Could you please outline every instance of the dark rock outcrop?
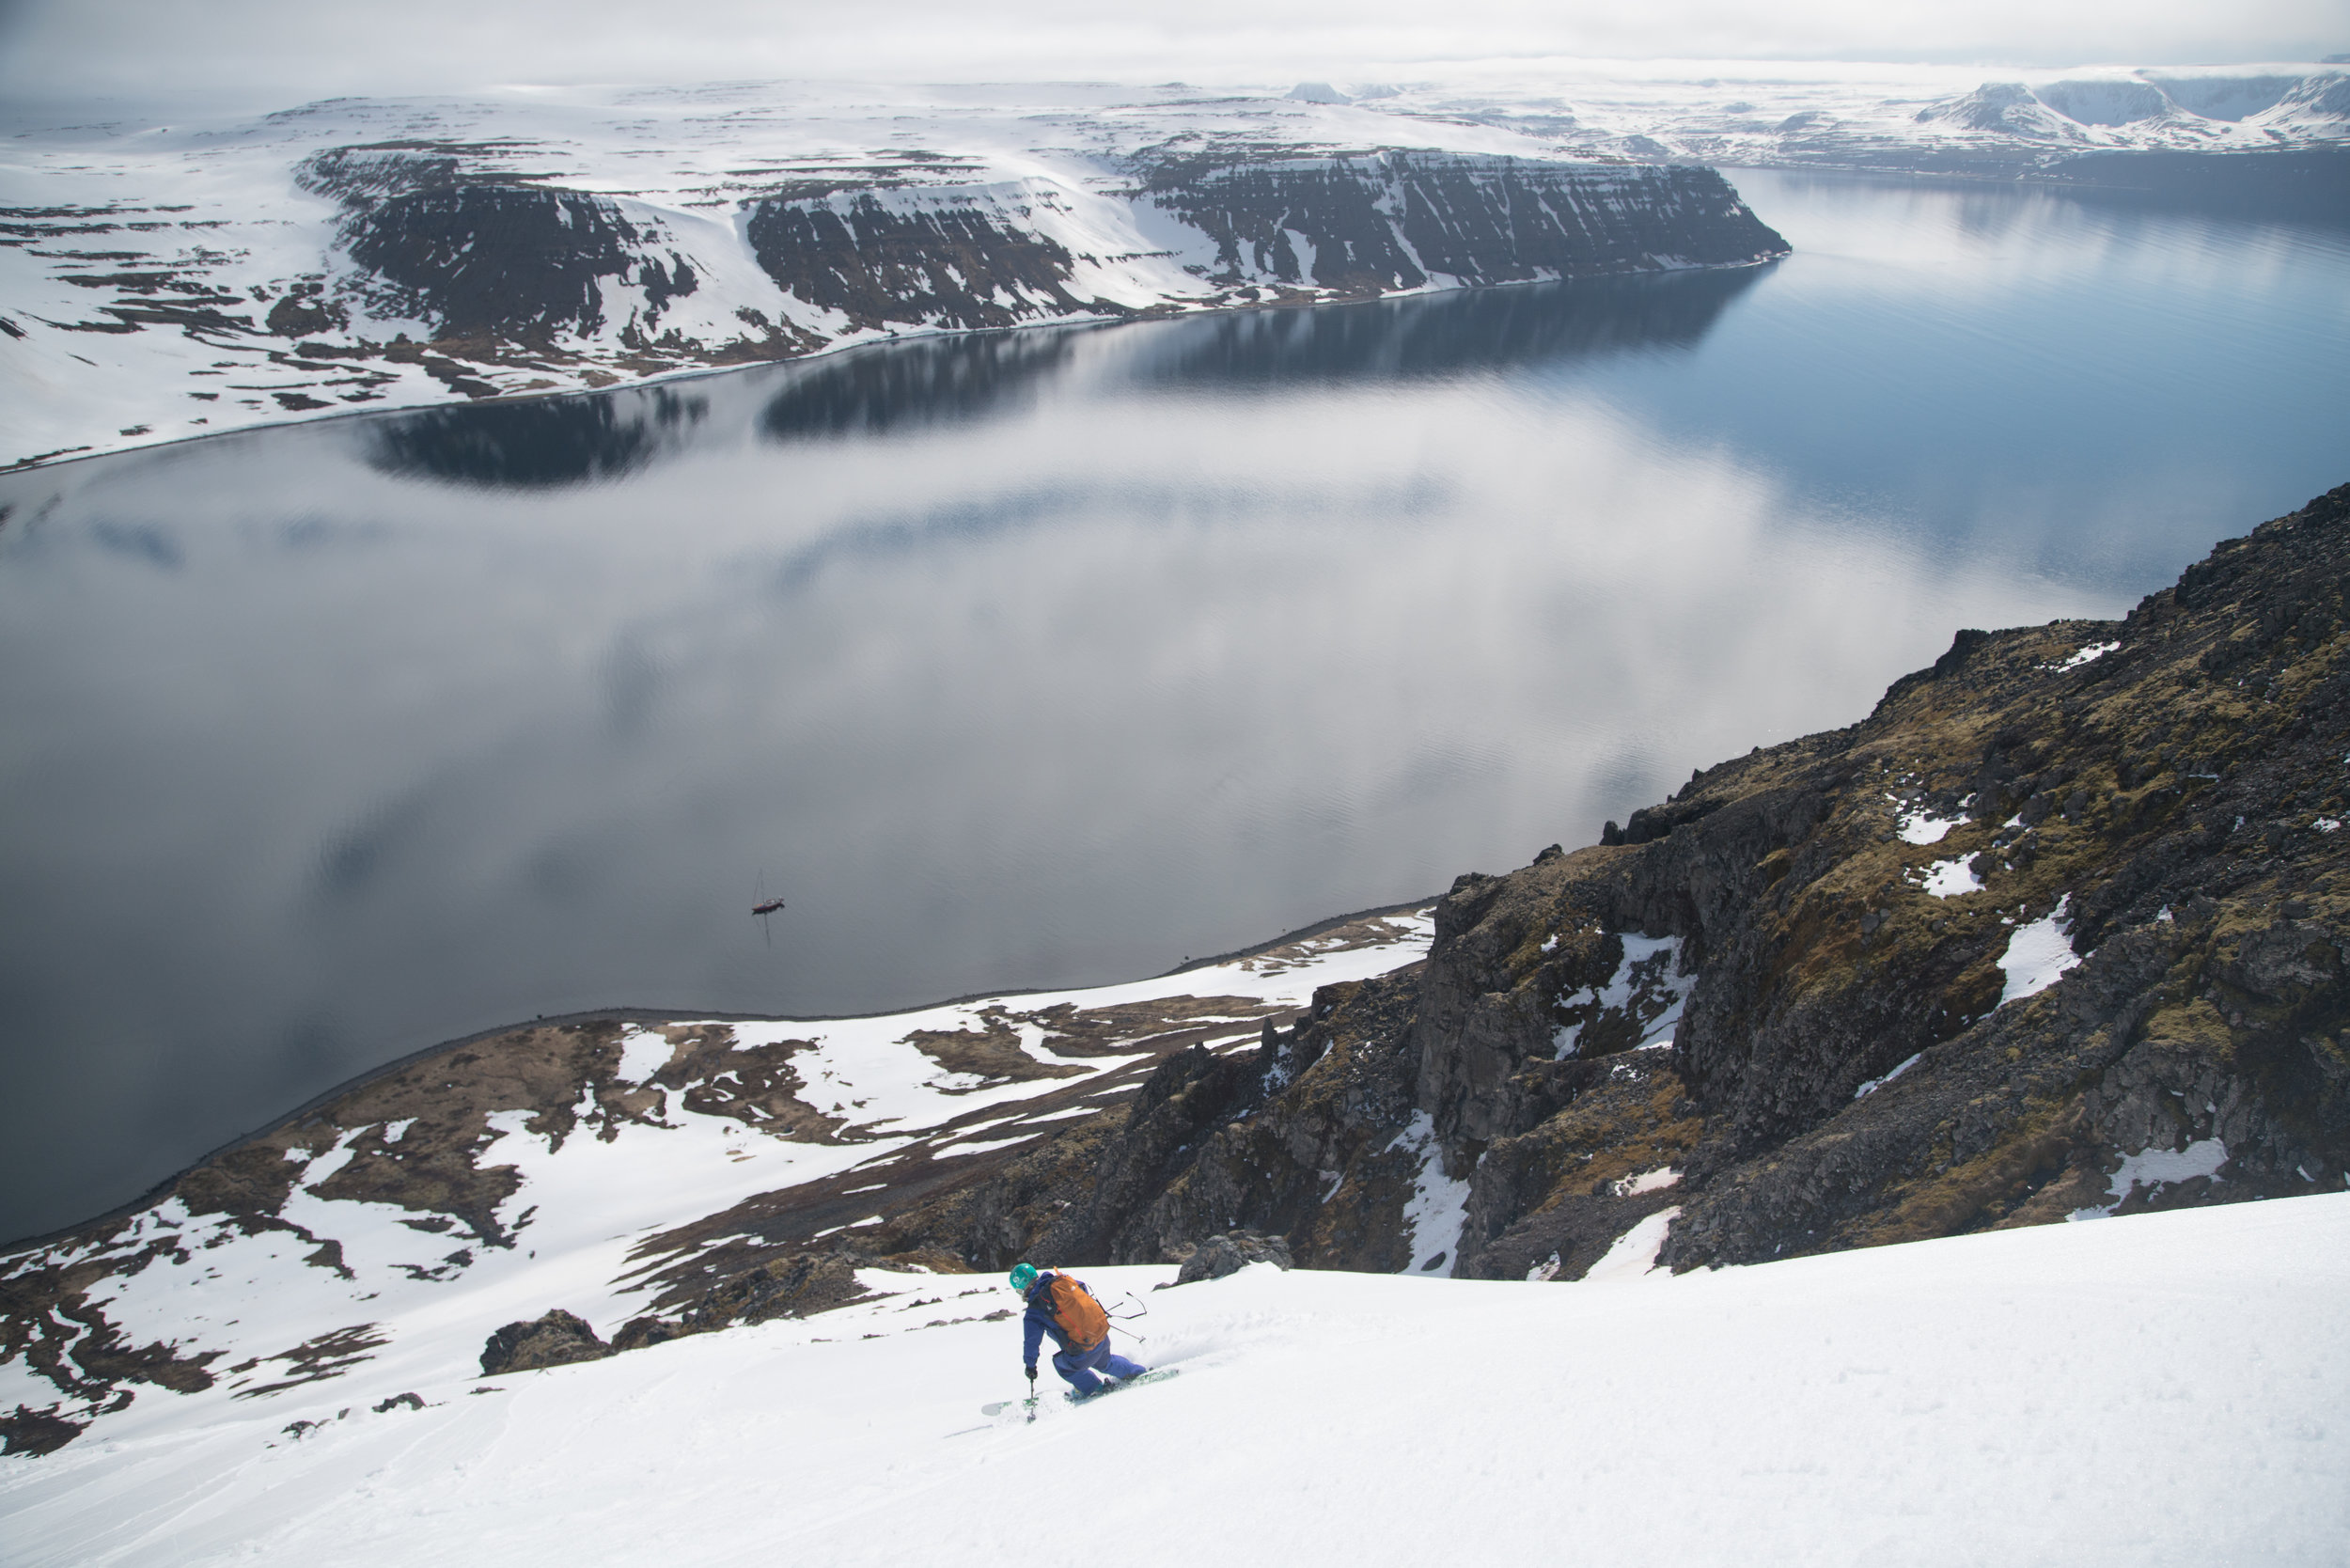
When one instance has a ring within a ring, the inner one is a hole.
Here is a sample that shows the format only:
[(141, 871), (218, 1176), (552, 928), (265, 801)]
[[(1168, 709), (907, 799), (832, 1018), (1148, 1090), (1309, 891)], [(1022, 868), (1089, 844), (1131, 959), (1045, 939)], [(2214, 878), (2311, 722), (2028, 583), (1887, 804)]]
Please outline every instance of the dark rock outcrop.
[(1422, 287), (1434, 273), (1480, 284), (1762, 260), (1788, 252), (1784, 240), (1752, 214), (1719, 173), (1711, 169), (1561, 163), (1434, 153), (1382, 152), (1356, 157), (1266, 162), (1177, 161), (1152, 167), (1145, 180), (1149, 199), (1217, 243), (1216, 274), (1234, 282), (1250, 274), (1361, 295)]
[(431, 320), (443, 337), (547, 338), (559, 330), (593, 332), (604, 320), (602, 284), (641, 273), (664, 293), (691, 293), (693, 272), (679, 260), (676, 277), (635, 253), (642, 237), (609, 200), (587, 194), (530, 187), (457, 186), (404, 194), (363, 208), (346, 225), (345, 243), (352, 259), (382, 279), (384, 314), (409, 314)]
[(20, 1403), (11, 1414), (0, 1415), (0, 1454), (36, 1456), (56, 1451), (77, 1437), (86, 1423), (74, 1421), (57, 1415), (54, 1406), (38, 1412)]
[(599, 1359), (613, 1354), (613, 1347), (604, 1343), (586, 1322), (569, 1311), (555, 1308), (535, 1321), (509, 1323), (491, 1334), (479, 1357), (483, 1375), (496, 1375)]
[(1064, 246), (1007, 221), (989, 206), (946, 202), (897, 205), (871, 192), (835, 197), (771, 197), (752, 207), (744, 230), (758, 262), (780, 287), (818, 306), (841, 311), (854, 328), (892, 323), (927, 323), (964, 329), (1007, 326), (1040, 317), (1120, 312), (1115, 306), (1079, 301), (1067, 290), (1074, 261)]
[(1251, 1264), (1267, 1262), (1285, 1271), (1294, 1264), (1286, 1240), (1278, 1236), (1266, 1236), (1250, 1231), (1235, 1231), (1211, 1237), (1192, 1247), (1182, 1260), (1175, 1284), (1179, 1285), (1226, 1278)]

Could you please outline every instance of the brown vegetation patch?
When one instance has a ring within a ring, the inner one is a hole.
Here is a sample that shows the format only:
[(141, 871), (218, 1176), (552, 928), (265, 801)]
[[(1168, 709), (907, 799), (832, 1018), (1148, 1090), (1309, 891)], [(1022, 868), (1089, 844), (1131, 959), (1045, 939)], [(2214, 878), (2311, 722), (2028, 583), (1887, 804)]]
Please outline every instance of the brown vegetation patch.
[[(240, 1381), (230, 1384), (235, 1398), (242, 1400), (257, 1398), (342, 1375), (368, 1359), (390, 1338), (372, 1323), (341, 1327), (314, 1337), (288, 1350), (239, 1363), (227, 1372)], [(286, 1376), (250, 1388), (248, 1374), (274, 1362)]]

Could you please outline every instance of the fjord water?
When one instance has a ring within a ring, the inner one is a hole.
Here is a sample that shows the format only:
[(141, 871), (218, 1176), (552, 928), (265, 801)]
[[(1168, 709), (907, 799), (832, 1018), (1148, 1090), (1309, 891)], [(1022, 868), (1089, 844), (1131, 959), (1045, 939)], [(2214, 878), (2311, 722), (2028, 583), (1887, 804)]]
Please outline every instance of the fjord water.
[[(2127, 212), (2022, 190), (1742, 173), (1736, 183), (1797, 249), (1774, 267), (920, 342), (588, 399), (382, 416), (258, 432), (0, 478), (0, 1235), (24, 1234), (93, 1213), (352, 1074), (435, 1042), (517, 1020), (605, 1007), (818, 1015), (1138, 975), (1577, 843), (1722, 757), (1863, 716), (1889, 680), (1938, 655), (1956, 628), (2118, 614), (2221, 539), (2350, 477), (2350, 243), (2342, 231)], [(747, 913), (759, 891), (789, 901), (768, 923)]]

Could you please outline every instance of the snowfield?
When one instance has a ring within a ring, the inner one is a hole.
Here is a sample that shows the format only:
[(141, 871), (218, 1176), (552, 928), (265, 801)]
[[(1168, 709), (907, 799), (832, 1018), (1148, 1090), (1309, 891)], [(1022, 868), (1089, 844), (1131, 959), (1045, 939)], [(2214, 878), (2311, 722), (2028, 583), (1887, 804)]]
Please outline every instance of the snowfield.
[(826, 1315), (697, 1337), (584, 1365), (495, 1379), (440, 1374), (384, 1410), (326, 1388), (298, 1409), (219, 1410), (206, 1423), (78, 1444), (47, 1458), (0, 1460), (0, 1558), (12, 1564), (493, 1563), (508, 1568), (666, 1563), (1014, 1564), (1058, 1542), (1097, 1561), (1190, 1568), (1202, 1557), (1306, 1563), (1586, 1560), (1606, 1563), (2339, 1564), (2350, 1537), (2350, 1356), (2337, 1320), (2350, 1275), (2350, 1196), (2324, 1196), (2007, 1231), (1695, 1275), (1557, 1286), (1250, 1269), (1227, 1279), (1155, 1293), (1167, 1268), (1081, 1270), (1146, 1339), (1126, 1348), (1182, 1377), (1075, 1409), (1048, 1395), (1034, 1423), (978, 1407), (1021, 1394), (1017, 1320), (978, 1321), (1016, 1303), (994, 1278), (870, 1275), (885, 1296)]

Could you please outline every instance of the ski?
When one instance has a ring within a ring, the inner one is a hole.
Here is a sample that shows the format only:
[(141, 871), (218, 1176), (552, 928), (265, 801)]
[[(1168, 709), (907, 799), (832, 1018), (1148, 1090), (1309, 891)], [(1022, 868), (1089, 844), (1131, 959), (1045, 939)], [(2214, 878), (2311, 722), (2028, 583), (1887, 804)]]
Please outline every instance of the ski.
[(1073, 1393), (1065, 1397), (1071, 1405), (1080, 1405), (1092, 1403), (1100, 1398), (1128, 1388), (1169, 1379), (1179, 1374), (1180, 1368), (1167, 1368), (1149, 1371), (1131, 1378), (1105, 1384), (1092, 1394), (1082, 1398)]
[[(1112, 1392), (1126, 1388), (1170, 1379), (1179, 1374), (1181, 1368), (1168, 1368), (1150, 1371), (1130, 1379), (1106, 1383), (1091, 1396), (1082, 1400), (1073, 1394), (1064, 1396), (1072, 1405), (1086, 1403)], [(986, 1403), (979, 1407), (980, 1415), (992, 1419), (1000, 1416), (1006, 1411), (1025, 1403), (1025, 1400), (1005, 1400)]]

